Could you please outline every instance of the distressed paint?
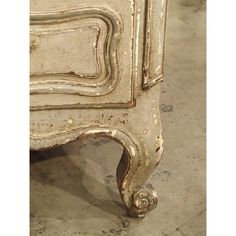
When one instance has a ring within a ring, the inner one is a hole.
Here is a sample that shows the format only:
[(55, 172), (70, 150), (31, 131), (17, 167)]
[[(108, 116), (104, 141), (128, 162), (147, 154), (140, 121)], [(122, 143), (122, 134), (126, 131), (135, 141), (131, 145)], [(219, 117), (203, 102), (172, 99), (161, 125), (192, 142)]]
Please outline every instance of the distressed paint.
[[(36, 50), (43, 50), (42, 41), (37, 35), (41, 32), (52, 32), (55, 23), (60, 26), (59, 34), (70, 28), (72, 35), (77, 32), (82, 33), (85, 28), (87, 33), (83, 34), (92, 45), (83, 44), (83, 55), (91, 51), (91, 45), (96, 63), (92, 69), (80, 63), (80, 68), (70, 73), (64, 73), (53, 78), (49, 78), (59, 68), (50, 61), (50, 71), (42, 70), (40, 75), (34, 72), (37, 70), (32, 68), (31, 79), (31, 86), (30, 149), (35, 150), (40, 150), (71, 142), (79, 141), (90, 136), (94, 137), (103, 136), (110, 138), (120, 143), (124, 148), (123, 154), (117, 168), (117, 182), (120, 194), (130, 216), (143, 218), (146, 213), (155, 208), (158, 201), (157, 194), (150, 184), (145, 184), (160, 161), (163, 149), (162, 129), (160, 120), (159, 105), (160, 86), (157, 77), (162, 76), (164, 35), (163, 25), (165, 24), (166, 8), (166, 0), (134, 0), (126, 1), (122, 4), (115, 0), (88, 0), (83, 4), (77, 0), (62, 1), (58, 0), (39, 0), (31, 3), (31, 31), (32, 35), (30, 45), (31, 63), (39, 63), (36, 68), (40, 70), (40, 57)], [(63, 68), (70, 68), (74, 62), (66, 59)], [(65, 48), (69, 42), (59, 41), (58, 47)], [(57, 34), (52, 37), (57, 41)], [(162, 10), (156, 7), (162, 5)], [(58, 58), (58, 64), (63, 61)], [(96, 34), (97, 41), (93, 41)], [(49, 48), (45, 41), (44, 46)], [(156, 37), (160, 41), (155, 42)], [(152, 38), (153, 33), (157, 36)]]
[(145, 47), (143, 63), (143, 89), (148, 89), (153, 86), (157, 84), (158, 82), (162, 81), (164, 72), (164, 53), (165, 37), (167, 9), (167, 0), (147, 0), (146, 3), (146, 7), (145, 30), (145, 42), (144, 47)]

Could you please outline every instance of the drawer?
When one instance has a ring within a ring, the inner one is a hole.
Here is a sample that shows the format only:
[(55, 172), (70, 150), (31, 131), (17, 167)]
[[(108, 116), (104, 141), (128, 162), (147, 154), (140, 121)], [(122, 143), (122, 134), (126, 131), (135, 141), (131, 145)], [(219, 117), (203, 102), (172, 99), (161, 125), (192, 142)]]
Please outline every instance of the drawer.
[(87, 0), (85, 4), (80, 1), (74, 1), (50, 0), (46, 1), (40, 0), (35, 1), (31, 0), (30, 29), (30, 80), (31, 110), (72, 107), (128, 107), (133, 106), (135, 102), (134, 89), (137, 78), (137, 71), (141, 62), (141, 53), (139, 46), (143, 37), (141, 29), (142, 25), (140, 21), (144, 14), (145, 5), (141, 0), (133, 1), (121, 1), (111, 0)]

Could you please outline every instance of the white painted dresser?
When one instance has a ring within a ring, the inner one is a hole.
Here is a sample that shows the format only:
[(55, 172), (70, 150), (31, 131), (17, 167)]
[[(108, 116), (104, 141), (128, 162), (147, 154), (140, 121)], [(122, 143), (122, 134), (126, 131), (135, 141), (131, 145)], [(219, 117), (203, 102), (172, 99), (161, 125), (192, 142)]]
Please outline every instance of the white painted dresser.
[(113, 139), (122, 144), (124, 148), (123, 155), (117, 168), (117, 181), (120, 194), (130, 216), (139, 217), (144, 217), (147, 212), (156, 207), (158, 199), (156, 194), (151, 185), (145, 183), (150, 176), (160, 160), (163, 148), (162, 131), (159, 113), (159, 106), (160, 82), (163, 77), (163, 65), (166, 16), (166, 0), (65, 0), (31, 0), (30, 21), (30, 117), (31, 124), (30, 145), (32, 150), (40, 150), (75, 141), (91, 136), (105, 136)]

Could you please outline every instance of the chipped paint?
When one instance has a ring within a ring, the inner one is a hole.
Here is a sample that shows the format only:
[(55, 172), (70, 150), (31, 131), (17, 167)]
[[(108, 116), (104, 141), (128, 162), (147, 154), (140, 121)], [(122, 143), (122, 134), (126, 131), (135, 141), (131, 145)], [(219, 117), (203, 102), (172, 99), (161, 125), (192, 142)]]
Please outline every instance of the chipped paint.
[(154, 119), (154, 125), (157, 125), (158, 123), (158, 119), (156, 119), (158, 118)]
[(143, 130), (143, 135), (147, 135), (148, 133), (148, 129), (146, 128), (144, 129)]
[(146, 159), (145, 162), (145, 167), (148, 167), (150, 163), (149, 159)]
[[(60, 19), (70, 19), (71, 15), (79, 20), (84, 13), (87, 21), (96, 25), (97, 17), (101, 16), (105, 21), (107, 29), (102, 32), (107, 43), (100, 45), (98, 41), (90, 41), (90, 47), (85, 46), (83, 50), (93, 49), (95, 57), (102, 57), (108, 65), (99, 65), (102, 73), (88, 79), (88, 74), (79, 72), (74, 68), (69, 69), (65, 76), (69, 78), (62, 81), (58, 81), (59, 76), (50, 82), (40, 81), (43, 77), (35, 79), (31, 77), (31, 118), (32, 122), (31, 133), (31, 148), (37, 150), (52, 147), (74, 141), (79, 141), (89, 136), (94, 137), (102, 136), (110, 138), (120, 143), (125, 150), (117, 170), (117, 180), (121, 197), (131, 215), (137, 217), (144, 217), (147, 212), (156, 207), (157, 201), (156, 193), (150, 185), (143, 186), (145, 182), (150, 176), (151, 170), (155, 168), (157, 160), (161, 159), (162, 145), (161, 126), (159, 114), (159, 85), (149, 90), (143, 91), (143, 87), (149, 88), (158, 83), (162, 74), (162, 58), (164, 44), (163, 37), (164, 33), (160, 18), (164, 21), (165, 11), (165, 0), (149, 1), (139, 1), (131, 0), (132, 12), (129, 16), (124, 13), (120, 14), (109, 6), (109, 10), (102, 6), (103, 11), (98, 7), (70, 10), (63, 13), (65, 17)], [(31, 21), (38, 24), (31, 24), (31, 29), (36, 25), (48, 23), (49, 28), (51, 23), (48, 18), (53, 17), (58, 20), (58, 13), (52, 14), (50, 13), (45, 17), (32, 14)], [(129, 32), (130, 40), (123, 42)], [(40, 98), (47, 102), (43, 105), (39, 102)], [(78, 28), (83, 25), (83, 21), (78, 21)], [(130, 18), (130, 25), (126, 24), (128, 16)], [(146, 17), (149, 21), (144, 23), (144, 13)], [(122, 21), (130, 30), (124, 29)], [(96, 58), (94, 63), (101, 63)], [(126, 69), (131, 72), (125, 74)], [(159, 8), (162, 2), (163, 9)], [(103, 30), (100, 24), (98, 29)], [(36, 50), (32, 55), (38, 54)], [(141, 81), (143, 73), (145, 78)], [(144, 2), (149, 6), (143, 6)], [(106, 5), (112, 4), (113, 0)], [(100, 51), (94, 50), (99, 47)], [(76, 27), (74, 31), (79, 32)], [(36, 26), (34, 30), (38, 31)], [(143, 42), (143, 33), (145, 33)]]
[(69, 125), (72, 125), (74, 121), (71, 117), (70, 119), (65, 122)]
[(71, 139), (69, 138), (65, 140), (65, 143), (67, 143), (71, 141)]
[(135, 148), (131, 146), (130, 145), (131, 155), (133, 156), (137, 155), (136, 154)]
[(114, 137), (117, 135), (117, 130), (112, 130), (111, 132), (111, 136)]

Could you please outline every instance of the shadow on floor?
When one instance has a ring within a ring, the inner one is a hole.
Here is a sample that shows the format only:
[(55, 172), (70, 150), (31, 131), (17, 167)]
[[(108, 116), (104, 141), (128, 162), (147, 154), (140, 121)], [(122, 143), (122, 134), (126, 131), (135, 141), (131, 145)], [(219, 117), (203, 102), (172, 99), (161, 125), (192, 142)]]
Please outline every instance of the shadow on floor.
[[(95, 176), (92, 176), (85, 171), (82, 167), (87, 164), (85, 159), (80, 161), (81, 166), (74, 163), (67, 156), (67, 152), (61, 147), (56, 148), (44, 151), (30, 151), (30, 165), (31, 179), (38, 182), (43, 185), (50, 185), (57, 188), (69, 193), (98, 208), (107, 213), (111, 214), (115, 216), (125, 216), (126, 214), (125, 208), (121, 201), (119, 196), (117, 192), (115, 192), (107, 185), (98, 181)], [(107, 192), (110, 197), (109, 199), (100, 199), (96, 197), (98, 192), (101, 193)], [(91, 211), (91, 217), (101, 217), (98, 211)], [(83, 180), (90, 184), (90, 190), (84, 185)], [(46, 192), (44, 196), (47, 196)], [(33, 194), (31, 191), (31, 196)]]

